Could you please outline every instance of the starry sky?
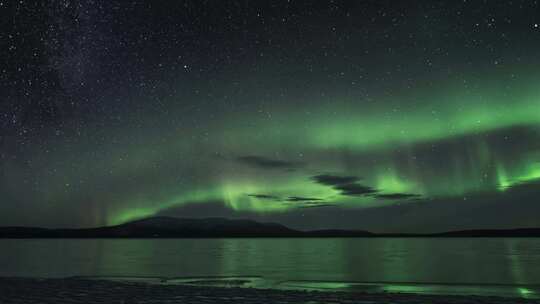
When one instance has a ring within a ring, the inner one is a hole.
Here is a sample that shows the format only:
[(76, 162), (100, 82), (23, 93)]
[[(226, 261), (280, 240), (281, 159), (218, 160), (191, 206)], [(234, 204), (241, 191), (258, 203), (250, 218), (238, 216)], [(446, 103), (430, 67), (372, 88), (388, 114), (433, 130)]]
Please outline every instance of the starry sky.
[(346, 228), (385, 232), (432, 232), (458, 229), (540, 227), (540, 9), (538, 1), (384, 1), (114, 1), (56, 1), (0, 0), (0, 222), (4, 226), (85, 227), (116, 224), (153, 215), (242, 218), (281, 223), (296, 229)]

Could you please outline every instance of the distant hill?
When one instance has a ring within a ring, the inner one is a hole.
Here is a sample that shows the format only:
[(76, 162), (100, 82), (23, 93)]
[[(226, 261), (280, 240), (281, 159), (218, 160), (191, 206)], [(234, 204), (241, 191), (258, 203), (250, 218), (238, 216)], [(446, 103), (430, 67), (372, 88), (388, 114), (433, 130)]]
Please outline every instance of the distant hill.
[(260, 223), (249, 220), (232, 220), (221, 218), (191, 219), (168, 217), (153, 217), (145, 219), (138, 220), (115, 226), (81, 229), (51, 229), (20, 227), (8, 227), (0, 228), (0, 238), (27, 238), (41, 238), (134, 238), (159, 237), (165, 238), (180, 237), (256, 237), (254, 236), (268, 237), (296, 236), (303, 233), (288, 228), (282, 225), (271, 223)]
[(436, 236), (447, 237), (540, 237), (540, 228), (522, 228), (520, 229), (508, 229), (504, 230), (500, 229), (488, 230), (473, 230), (455, 231), (440, 233)]
[(457, 231), (433, 234), (376, 234), (359, 230), (326, 230), (304, 231), (294, 230), (280, 224), (272, 223), (261, 223), (250, 220), (234, 220), (222, 218), (210, 218), (198, 219), (167, 217), (152, 217), (126, 223), (120, 225), (94, 228), (76, 229), (52, 229), (28, 227), (0, 227), (0, 238), (211, 238), (234, 237), (540, 237), (540, 229), (533, 228), (506, 230), (477, 230)]

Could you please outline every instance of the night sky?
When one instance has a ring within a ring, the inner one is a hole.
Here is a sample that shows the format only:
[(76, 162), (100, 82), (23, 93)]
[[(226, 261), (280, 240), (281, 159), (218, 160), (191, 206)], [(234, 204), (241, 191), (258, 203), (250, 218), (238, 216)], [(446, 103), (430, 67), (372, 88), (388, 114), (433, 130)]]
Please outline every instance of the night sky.
[(152, 215), (243, 218), (281, 223), (299, 229), (340, 228), (366, 229), (377, 232), (427, 232), (460, 229), (528, 227), (540, 226), (540, 9), (538, 1), (292, 1), (0, 1), (0, 222), (2, 226), (84, 227), (115, 224)]

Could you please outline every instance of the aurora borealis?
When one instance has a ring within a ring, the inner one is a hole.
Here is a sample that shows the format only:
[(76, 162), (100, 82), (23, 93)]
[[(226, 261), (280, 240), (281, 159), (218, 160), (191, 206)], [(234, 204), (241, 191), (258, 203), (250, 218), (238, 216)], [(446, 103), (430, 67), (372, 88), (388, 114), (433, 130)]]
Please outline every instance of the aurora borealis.
[(0, 40), (2, 101), (0, 105), (0, 221), (2, 225), (64, 227), (110, 225), (153, 215), (247, 218), (280, 223), (299, 229), (337, 228), (364, 229), (379, 232), (427, 232), (457, 229), (540, 227), (540, 55), (540, 12), (537, 1), (316, 1), (183, 1), (159, 3), (144, 1), (63, 1), (48, 3), (28, 1), (0, 1), (1, 22)]

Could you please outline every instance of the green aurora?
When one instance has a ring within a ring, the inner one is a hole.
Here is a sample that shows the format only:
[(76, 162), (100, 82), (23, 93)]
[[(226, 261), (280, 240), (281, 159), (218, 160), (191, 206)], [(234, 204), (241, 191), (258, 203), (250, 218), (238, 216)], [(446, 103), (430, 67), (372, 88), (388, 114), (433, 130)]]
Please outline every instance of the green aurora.
[(2, 53), (6, 67), (0, 72), (4, 97), (0, 106), (0, 223), (9, 226), (78, 227), (112, 225), (154, 215), (245, 218), (280, 223), (298, 229), (331, 228), (364, 229), (372, 231), (415, 232), (481, 228), (540, 227), (540, 56), (538, 2), (478, 1), (334, 1), (326, 2), (278, 1), (249, 5), (245, 2), (170, 1), (162, 4), (101, 2), (99, 6), (84, 2), (75, 5), (21, 1), (11, 1), (0, 8), (14, 18), (5, 18)]
[[(412, 104), (401, 99), (399, 103), (383, 102), (384, 107), (375, 105), (368, 110), (336, 104), (334, 110), (325, 107), (312, 109), (310, 121), (302, 120), (292, 111), (274, 115), (287, 117), (284, 123), (253, 122), (257, 132), (244, 133), (244, 127), (236, 127), (234, 122), (226, 123), (227, 129), (222, 132), (209, 132), (220, 137), (207, 139), (211, 142), (230, 142), (219, 148), (227, 155), (237, 155), (246, 150), (245, 143), (251, 143), (250, 153), (264, 156), (264, 151), (279, 151), (279, 161), (290, 160), (292, 168), (285, 170), (243, 166), (230, 159), (220, 161), (224, 173), (215, 182), (197, 190), (179, 190), (180, 194), (169, 197), (165, 200), (134, 202), (127, 201), (119, 205), (130, 206), (113, 212), (106, 223), (114, 224), (157, 214), (162, 210), (185, 204), (190, 204), (212, 200), (223, 201), (227, 207), (237, 211), (247, 211), (261, 214), (286, 212), (303, 207), (311, 207), (332, 205), (344, 208), (365, 208), (414, 202), (423, 200), (451, 197), (459, 199), (475, 193), (500, 191), (540, 179), (540, 154), (537, 143), (540, 136), (540, 94), (537, 90), (520, 88), (514, 92), (491, 87), (488, 94), (475, 93), (459, 94), (444, 98), (434, 95), (408, 109), (399, 108), (401, 104)], [(309, 177), (322, 172), (360, 176), (363, 184), (374, 188), (379, 195), (344, 195), (331, 187), (315, 183)], [(448, 142), (462, 147), (459, 151), (448, 156), (443, 166), (430, 160), (431, 154), (445, 152), (427, 151), (425, 147), (443, 146)], [(512, 156), (492, 140), (512, 141)], [(293, 202), (286, 199), (293, 196), (318, 199), (314, 201)], [(524, 134), (510, 135), (515, 127), (527, 130), (525, 138), (519, 138)], [(347, 163), (343, 153), (354, 159), (366, 159), (358, 163)], [(411, 199), (397, 199), (399, 194), (409, 194)], [(409, 159), (406, 164), (398, 162), (404, 157)], [(535, 88), (532, 80), (526, 88)], [(414, 95), (403, 98), (413, 100)], [(294, 167), (295, 163), (307, 165)]]

